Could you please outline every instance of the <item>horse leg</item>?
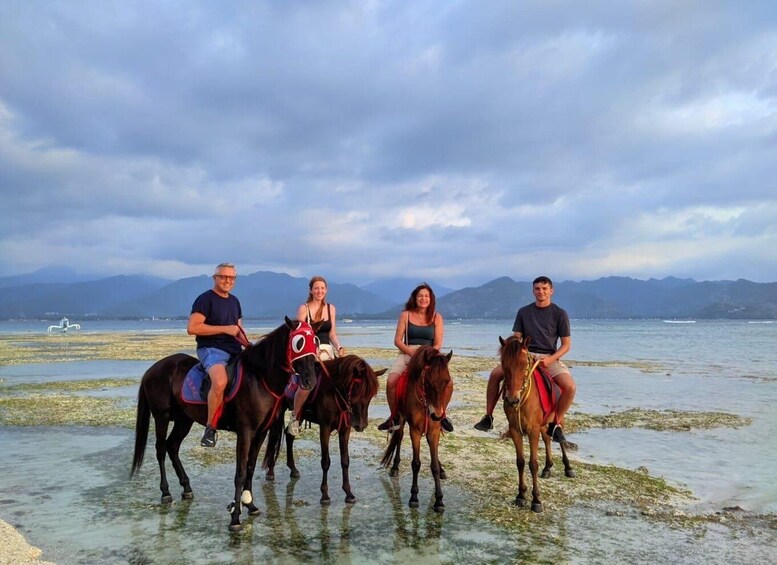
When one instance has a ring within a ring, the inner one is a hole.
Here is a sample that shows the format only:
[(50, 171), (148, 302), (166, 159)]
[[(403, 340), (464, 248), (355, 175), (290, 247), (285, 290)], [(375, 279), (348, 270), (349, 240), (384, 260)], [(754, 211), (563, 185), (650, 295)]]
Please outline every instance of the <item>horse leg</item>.
[(535, 512), (542, 512), (543, 508), (540, 499), (540, 493), (538, 477), (539, 466), (538, 463), (538, 455), (539, 437), (540, 433), (539, 428), (529, 431), (530, 458), (529, 465), (532, 477), (532, 502), (531, 509)]
[(234, 480), (235, 492), (231, 509), (231, 522), (229, 526), (229, 530), (235, 532), (242, 530), (242, 526), (240, 523), (240, 518), (242, 507), (242, 502), (241, 497), (247, 474), (247, 464), (250, 439), (253, 435), (250, 430), (243, 428), (238, 429), (236, 447), (236, 470)]
[(418, 476), (421, 464), (420, 459), (420, 449), (421, 431), (411, 427), (410, 433), (412, 446), (413, 456), (411, 465), (413, 476), (409, 506), (416, 509), (419, 505), (418, 496)]
[(327, 425), (321, 424), (319, 427), (320, 435), (321, 457), (322, 479), (320, 488), (322, 495), (320, 501), (321, 505), (329, 505), (331, 502), (328, 489), (328, 473), (331, 463), (329, 449), (329, 441), (331, 430)]
[(516, 464), (519, 476), (519, 480), (518, 493), (514, 501), (514, 504), (520, 507), (525, 507), (527, 486), (526, 486), (524, 473), (525, 469), (525, 461), (523, 449), (523, 435), (513, 426), (514, 422), (510, 422), (510, 433), (515, 447), (516, 455)]
[(248, 455), (246, 478), (241, 495), (241, 502), (245, 505), (249, 515), (254, 516), (259, 514), (260, 510), (254, 503), (252, 492), (252, 483), (257, 461), (259, 451), (266, 435), (266, 431), (259, 431), (255, 434), (251, 443)]
[(575, 478), (577, 473), (572, 469), (566, 452), (565, 444), (563, 441), (560, 445), (562, 454), (562, 460), (564, 465), (565, 471), (565, 476), (569, 478)]
[(156, 457), (160, 471), (160, 489), (162, 494), (161, 501), (164, 505), (172, 503), (173, 499), (169, 491), (169, 486), (166, 475), (165, 464), (165, 460), (167, 452), (167, 433), (169, 421), (166, 417), (154, 415), (155, 425), (155, 447)]
[(440, 513), (445, 511), (443, 500), (443, 495), (441, 487), (441, 474), (442, 468), (439, 459), (439, 454), (438, 452), (440, 431), (438, 426), (435, 426), (434, 429), (427, 433), (427, 442), (429, 447), (431, 458), (431, 469), (435, 485), (435, 496), (434, 511)]
[(300, 474), (296, 466), (294, 456), (293, 445), (295, 437), (290, 434), (286, 433), (285, 435), (286, 441), (286, 448), (287, 466), (290, 470), (290, 478), (296, 479), (300, 477)]
[(404, 422), (401, 427), (393, 432), (393, 434), (397, 434), (397, 446), (392, 466), (390, 470), (389, 477), (398, 477), (399, 473), (399, 468), (401, 457), (401, 446), (404, 434)]
[(346, 504), (354, 504), (357, 500), (351, 489), (349, 474), (349, 467), (350, 463), (349, 448), (350, 427), (349, 427), (342, 431), (338, 431), (341, 467), (342, 473), (342, 488), (346, 495), (345, 500)]
[(167, 452), (177, 476), (180, 484), (183, 489), (182, 495), (182, 499), (187, 500), (193, 498), (193, 493), (190, 485), (190, 481), (180, 460), (179, 453), (180, 447), (183, 441), (190, 431), (193, 424), (192, 420), (184, 416), (180, 416), (175, 422), (169, 437), (167, 439)]
[(553, 466), (552, 457), (551, 442), (550, 438), (544, 430), (542, 430), (541, 434), (545, 447), (546, 458), (545, 459), (545, 465), (543, 469), (541, 474), (541, 478), (548, 478), (552, 475), (551, 470)]

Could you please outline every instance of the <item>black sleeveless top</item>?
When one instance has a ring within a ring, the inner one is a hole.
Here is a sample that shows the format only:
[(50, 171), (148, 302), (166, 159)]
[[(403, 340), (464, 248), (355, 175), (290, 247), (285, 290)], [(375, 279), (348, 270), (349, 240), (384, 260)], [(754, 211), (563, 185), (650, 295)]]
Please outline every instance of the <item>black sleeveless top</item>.
[(434, 322), (430, 325), (417, 325), (410, 322), (408, 317), (406, 333), (406, 341), (408, 345), (427, 345), (434, 346), (435, 328)]
[[(332, 328), (331, 317), (331, 312), (330, 305), (327, 303), (327, 310), (328, 318), (321, 323), (316, 334), (321, 344), (331, 344), (329, 334)], [(311, 325), (313, 322), (310, 311), (309, 305), (306, 304), (307, 312), (307, 320)]]

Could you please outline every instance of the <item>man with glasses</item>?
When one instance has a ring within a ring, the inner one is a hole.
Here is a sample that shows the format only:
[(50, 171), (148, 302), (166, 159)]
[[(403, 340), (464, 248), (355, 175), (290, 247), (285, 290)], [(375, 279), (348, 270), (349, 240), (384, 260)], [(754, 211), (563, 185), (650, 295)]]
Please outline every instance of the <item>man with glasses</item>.
[(228, 380), (226, 369), (229, 359), (241, 351), (241, 345), (237, 338), (242, 331), (242, 312), (239, 300), (230, 292), (236, 282), (236, 267), (230, 263), (221, 263), (216, 268), (213, 276), (214, 287), (198, 296), (194, 302), (187, 327), (187, 334), (196, 336), (197, 356), (209, 375), (211, 382), (208, 398), (208, 415), (206, 428), (200, 444), (206, 447), (215, 447), (217, 439), (217, 421), (221, 411), (224, 391)]

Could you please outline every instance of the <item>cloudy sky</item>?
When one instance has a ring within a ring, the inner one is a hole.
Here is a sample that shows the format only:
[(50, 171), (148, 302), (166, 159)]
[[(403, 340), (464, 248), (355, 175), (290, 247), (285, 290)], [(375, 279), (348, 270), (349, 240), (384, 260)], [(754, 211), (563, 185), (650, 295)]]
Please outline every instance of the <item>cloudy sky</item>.
[(771, 2), (663, 1), (638, 2), (402, 1), (94, 1), (72, 2), (6, 0), (0, 8), (0, 275), (22, 274), (53, 264), (101, 275), (145, 273), (174, 279), (210, 272), (218, 261), (235, 261), (241, 274), (264, 270), (357, 283), (398, 276), (432, 280), (455, 287), (483, 283), (504, 274), (523, 281), (544, 273), (558, 280), (586, 280), (611, 275), (642, 278), (674, 276), (708, 280), (745, 278), (762, 283), (777, 280), (777, 10)]

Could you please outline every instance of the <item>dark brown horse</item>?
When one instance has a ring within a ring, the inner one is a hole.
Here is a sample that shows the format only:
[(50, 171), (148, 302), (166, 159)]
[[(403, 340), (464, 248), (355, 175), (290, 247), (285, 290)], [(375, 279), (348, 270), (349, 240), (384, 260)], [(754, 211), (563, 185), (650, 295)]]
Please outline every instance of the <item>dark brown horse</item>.
[(422, 435), (426, 437), (430, 452), (432, 473), (435, 484), (435, 496), (434, 511), (444, 512), (443, 494), (441, 489), (442, 467), (440, 463), (438, 449), (441, 425), (440, 421), (445, 413), (446, 389), (451, 386), (451, 379), (448, 367), (453, 351), (445, 356), (432, 346), (422, 346), (415, 351), (408, 364), (406, 372), (400, 379), (397, 389), (397, 411), (401, 420), (400, 427), (392, 433), (389, 444), (380, 463), (385, 467), (391, 466), (390, 474), (397, 477), (400, 459), (400, 450), (404, 432), (404, 422), (408, 422), (413, 452), (412, 467), (413, 477), (409, 507), (418, 507), (418, 475), (420, 468), (420, 444)]
[[(242, 384), (232, 400), (224, 404), (218, 424), (218, 429), (234, 431), (237, 435), (236, 452), (235, 490), (230, 530), (240, 531), (241, 501), (251, 515), (260, 512), (253, 503), (252, 482), (257, 456), (267, 432), (279, 415), (283, 391), (293, 370), (307, 384), (315, 381), (314, 335), (308, 323), (292, 321), (287, 318), (285, 323), (243, 351), (238, 358), (243, 368)], [(179, 353), (159, 360), (147, 370), (141, 381), (138, 396), (135, 445), (131, 476), (142, 466), (148, 436), (150, 416), (155, 420), (156, 456), (161, 473), (160, 486), (163, 504), (172, 502), (165, 470), (165, 456), (169, 456), (183, 490), (182, 497), (186, 499), (193, 497), (190, 481), (179, 458), (179, 447), (195, 422), (205, 425), (207, 418), (207, 405), (182, 402), (182, 388), (187, 371), (199, 361), (192, 356)], [(168, 437), (169, 422), (173, 422), (173, 428)]]
[[(530, 451), (529, 466), (532, 476), (532, 511), (537, 512), (543, 511), (538, 481), (538, 448), (540, 435), (544, 441), (546, 453), (545, 467), (542, 472), (542, 478), (550, 477), (553, 464), (551, 456), (551, 440), (547, 432), (547, 424), (553, 419), (554, 411), (544, 414), (533, 373), (536, 367), (528, 350), (529, 338), (520, 339), (511, 335), (506, 341), (499, 337), (501, 365), (504, 372), (504, 409), (509, 425), (509, 432), (515, 445), (517, 466), (519, 474), (519, 490), (514, 502), (519, 506), (524, 506), (526, 502), (525, 494), (527, 489), (524, 473), (525, 461), (523, 449), (523, 436), (528, 436)], [(575, 477), (566, 453), (565, 445), (562, 441), (560, 445), (566, 477)]]
[[(349, 439), (352, 428), (359, 432), (363, 431), (368, 424), (368, 410), (370, 402), (378, 392), (378, 376), (384, 374), (386, 369), (375, 372), (366, 361), (354, 354), (325, 361), (321, 364), (319, 384), (312, 392), (303, 410), (302, 419), (319, 425), (321, 452), (321, 464), (323, 475), (321, 486), (321, 505), (330, 504), (328, 485), (328, 473), (330, 466), (329, 443), (331, 434), (336, 430), (338, 434), (342, 477), (342, 488), (346, 495), (345, 502), (352, 505), (357, 500), (352, 491), (349, 478)], [(301, 476), (295, 464), (293, 450), (294, 436), (284, 433), (282, 417), (272, 427), (263, 465), (267, 470), (266, 479), (272, 481), (275, 477), (274, 469), (284, 435), (286, 438), (287, 463), (292, 479)]]

